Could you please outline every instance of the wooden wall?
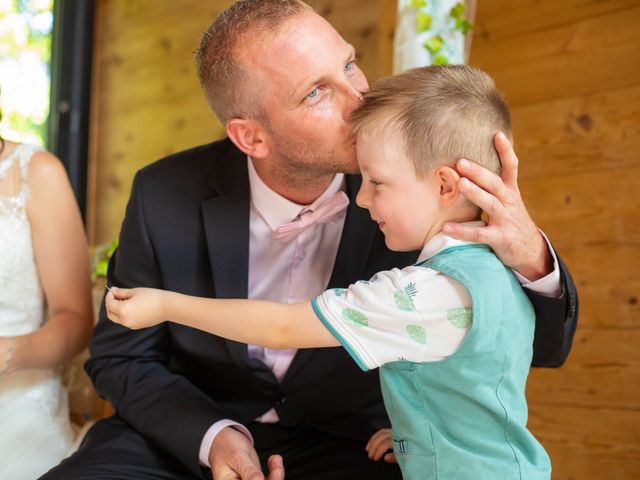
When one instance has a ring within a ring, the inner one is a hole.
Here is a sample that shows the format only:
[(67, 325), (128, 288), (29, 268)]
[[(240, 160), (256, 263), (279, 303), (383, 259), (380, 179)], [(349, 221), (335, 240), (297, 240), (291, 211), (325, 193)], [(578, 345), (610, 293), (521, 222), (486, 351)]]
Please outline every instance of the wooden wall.
[(563, 369), (533, 369), (529, 380), (530, 426), (551, 454), (555, 479), (640, 479), (640, 187), (640, 2), (627, 0), (606, 1), (590, 0), (478, 0), (470, 63), (489, 71), (510, 103), (520, 167), (520, 188), (531, 215), (552, 240), (570, 267), (580, 294), (580, 321), (571, 355)]
[[(193, 54), (199, 43), (201, 34), (218, 14), (234, 1), (230, 0), (182, 0), (178, 2), (147, 0), (97, 0), (97, 7), (93, 81), (92, 122), (88, 215), (89, 241), (94, 245), (109, 242), (118, 235), (130, 189), (132, 177), (139, 168), (163, 156), (222, 137), (223, 129), (206, 105), (198, 83), (193, 62)], [(369, 0), (315, 0), (307, 2), (329, 20), (356, 48), (361, 66), (369, 78), (376, 78), (379, 72), (377, 50), (378, 2)]]
[[(488, 71), (506, 95), (512, 109), (517, 150), (521, 160), (520, 187), (531, 214), (549, 236), (570, 267), (580, 292), (580, 323), (570, 358), (561, 370), (533, 369), (528, 385), (530, 404), (530, 426), (551, 453), (555, 480), (606, 478), (620, 480), (640, 478), (640, 220), (640, 4), (639, 0), (478, 0), (470, 63)], [(201, 32), (230, 1), (183, 0), (174, 2), (99, 0), (98, 5), (91, 175), (90, 240), (93, 244), (109, 241), (118, 234), (134, 171), (163, 155), (219, 137), (222, 131), (203, 101), (191, 61)], [(395, 0), (317, 0), (310, 3), (356, 46), (364, 72), (372, 79), (389, 72)]]

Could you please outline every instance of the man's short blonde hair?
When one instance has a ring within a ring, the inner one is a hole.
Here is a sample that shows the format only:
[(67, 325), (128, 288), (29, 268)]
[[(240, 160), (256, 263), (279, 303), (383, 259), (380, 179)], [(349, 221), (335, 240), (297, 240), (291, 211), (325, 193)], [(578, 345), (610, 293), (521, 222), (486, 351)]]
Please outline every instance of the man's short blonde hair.
[(305, 12), (312, 11), (311, 7), (299, 0), (239, 0), (221, 13), (202, 35), (200, 45), (196, 52), (196, 63), (199, 80), (209, 104), (223, 124), (231, 118), (260, 118), (262, 114), (262, 104), (257, 98), (255, 81), (245, 67), (238, 60), (238, 52), (245, 48), (252, 49), (252, 42), (257, 43), (262, 35), (275, 33), (290, 19)]
[(505, 99), (497, 90), (493, 81), (487, 74), (476, 68), (462, 65), (417, 68), (376, 82), (364, 98), (364, 102), (351, 116), (355, 131), (365, 131), (385, 134), (389, 128), (401, 135), (404, 152), (413, 163), (418, 177), (423, 177), (443, 165), (453, 165), (460, 159), (464, 158), (474, 161), (496, 173), (500, 172), (500, 162), (493, 143), (494, 134), (501, 131), (511, 138), (510, 114)]

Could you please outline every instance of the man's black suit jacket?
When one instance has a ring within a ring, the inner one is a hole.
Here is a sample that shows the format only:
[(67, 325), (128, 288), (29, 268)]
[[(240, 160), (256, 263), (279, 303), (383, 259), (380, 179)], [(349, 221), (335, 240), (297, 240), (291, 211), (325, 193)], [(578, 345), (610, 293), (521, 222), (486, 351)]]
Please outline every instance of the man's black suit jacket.
[[(283, 425), (310, 425), (366, 440), (375, 429), (387, 424), (380, 393), (377, 372), (362, 373), (342, 348), (299, 350), (281, 385), (266, 366), (248, 358), (246, 345), (170, 323), (134, 332), (108, 321), (103, 308), (90, 347), (91, 355), (86, 367), (99, 394), (108, 399), (127, 423), (199, 475), (198, 451), (205, 432), (214, 422), (227, 417), (246, 424), (274, 406)], [(123, 287), (155, 287), (197, 296), (227, 298), (247, 298), (250, 198), (246, 158), (230, 141), (224, 140), (170, 156), (137, 172), (120, 237), (120, 246), (110, 263), (108, 284)], [(383, 237), (367, 213), (352, 202), (348, 208), (346, 221), (329, 287), (343, 287), (355, 281), (370, 278), (375, 272), (414, 263), (418, 253), (394, 253), (386, 249)], [(566, 268), (561, 264), (565, 294), (560, 300), (530, 295), (537, 314), (534, 366), (559, 366), (569, 352), (577, 317), (577, 295)], [(347, 176), (348, 196), (354, 200), (360, 181), (359, 176)]]

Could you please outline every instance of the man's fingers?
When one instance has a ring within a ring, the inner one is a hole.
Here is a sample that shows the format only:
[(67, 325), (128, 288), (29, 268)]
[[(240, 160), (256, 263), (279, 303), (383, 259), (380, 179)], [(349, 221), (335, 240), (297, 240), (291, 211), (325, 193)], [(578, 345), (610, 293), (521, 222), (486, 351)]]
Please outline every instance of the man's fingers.
[(501, 177), (506, 186), (513, 187), (517, 187), (518, 167), (519, 162), (511, 143), (505, 135), (501, 131), (494, 136), (494, 145), (500, 158), (501, 166)]
[(469, 181), (468, 179), (462, 178), (459, 183), (461, 193), (470, 201), (484, 211), (491, 217), (497, 215), (503, 207), (502, 203), (498, 199), (497, 197), (491, 194)]
[(477, 227), (455, 223), (447, 223), (443, 225), (443, 232), (454, 238), (461, 240), (478, 243), (486, 243), (491, 245), (494, 238), (494, 231), (489, 227)]
[[(507, 198), (509, 192), (501, 178), (487, 169), (475, 163), (465, 159), (457, 161), (456, 169), (461, 176), (466, 178), (478, 188), (485, 191), (502, 200)], [(460, 183), (462, 186), (462, 179)]]
[(269, 471), (268, 480), (284, 480), (285, 474), (284, 466), (282, 457), (279, 455), (272, 455), (268, 460), (268, 467)]

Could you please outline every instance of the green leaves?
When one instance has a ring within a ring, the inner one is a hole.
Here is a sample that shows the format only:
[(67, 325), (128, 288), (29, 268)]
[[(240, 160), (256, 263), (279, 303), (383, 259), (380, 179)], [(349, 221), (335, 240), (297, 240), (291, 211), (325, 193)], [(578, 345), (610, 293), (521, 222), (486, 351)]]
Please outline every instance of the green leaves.
[(424, 32), (430, 29), (432, 25), (432, 16), (425, 12), (421, 11), (416, 14), (416, 29), (418, 33)]
[(450, 17), (456, 20), (461, 20), (463, 19), (464, 11), (464, 5), (462, 2), (458, 2), (450, 11)]
[(362, 327), (368, 326), (368, 318), (361, 312), (357, 310), (348, 308), (342, 311), (342, 315), (345, 320), (357, 326)]
[(443, 55), (438, 55), (433, 58), (433, 65), (448, 65), (449, 63), (448, 59)]
[(455, 327), (463, 329), (469, 327), (472, 322), (472, 312), (470, 308), (455, 308), (447, 310), (447, 318)]
[(394, 301), (396, 305), (400, 310), (407, 311), (415, 311), (415, 306), (412, 299), (417, 293), (416, 284), (412, 282), (407, 285), (403, 290), (396, 290), (394, 293)]
[(406, 330), (410, 338), (416, 342), (422, 344), (426, 344), (426, 329), (419, 325), (407, 325)]
[(426, 0), (411, 0), (411, 7), (418, 9), (423, 8), (427, 6), (427, 4)]
[(441, 36), (437, 35), (426, 40), (423, 44), (424, 48), (425, 48), (433, 55), (440, 51), (442, 49), (444, 42)]
[(118, 238), (109, 244), (102, 244), (95, 249), (91, 259), (91, 278), (94, 283), (98, 277), (106, 277), (107, 274), (108, 264), (111, 257), (114, 253), (118, 246)]

